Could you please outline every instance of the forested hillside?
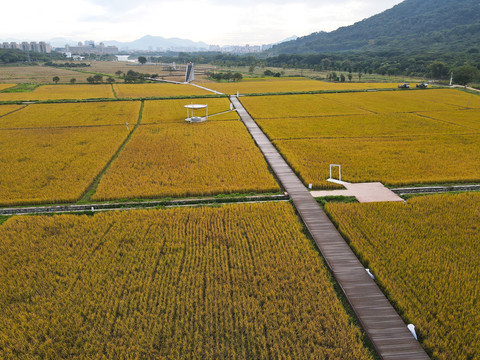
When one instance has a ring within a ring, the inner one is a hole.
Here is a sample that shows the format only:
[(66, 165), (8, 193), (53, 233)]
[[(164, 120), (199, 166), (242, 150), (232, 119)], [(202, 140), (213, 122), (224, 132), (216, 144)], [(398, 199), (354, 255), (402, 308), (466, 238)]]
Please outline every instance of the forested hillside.
[(323, 32), (316, 33), (274, 46), (271, 52), (277, 54), (284, 53), (304, 53), (337, 52), (357, 50), (368, 51), (384, 51), (393, 50), (403, 52), (442, 51), (451, 52), (455, 51), (464, 52), (472, 51), (477, 53), (480, 42), (480, 2), (476, 0), (406, 0), (389, 10), (354, 24), (329, 33)]

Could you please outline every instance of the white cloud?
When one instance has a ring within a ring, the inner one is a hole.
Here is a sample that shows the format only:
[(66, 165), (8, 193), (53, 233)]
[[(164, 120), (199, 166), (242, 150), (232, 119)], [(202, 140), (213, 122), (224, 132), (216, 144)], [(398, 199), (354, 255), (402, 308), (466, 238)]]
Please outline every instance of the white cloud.
[(78, 0), (73, 4), (63, 0), (46, 0), (40, 1), (26, 0), (22, 2), (8, 2), (2, 6), (2, 13), (13, 16), (3, 16), (0, 25), (0, 36), (4, 38), (12, 37), (28, 40), (38, 40), (56, 37), (82, 39), (130, 41), (147, 34), (168, 37), (178, 37), (215, 44), (258, 44), (276, 42), (292, 35), (302, 36), (317, 31), (331, 31), (341, 26), (348, 25), (391, 7), (402, 0), (338, 0), (334, 2), (330, 0), (303, 0), (299, 1), (283, 0), (245, 0), (237, 3), (217, 0), (163, 0), (159, 1), (151, 0)]

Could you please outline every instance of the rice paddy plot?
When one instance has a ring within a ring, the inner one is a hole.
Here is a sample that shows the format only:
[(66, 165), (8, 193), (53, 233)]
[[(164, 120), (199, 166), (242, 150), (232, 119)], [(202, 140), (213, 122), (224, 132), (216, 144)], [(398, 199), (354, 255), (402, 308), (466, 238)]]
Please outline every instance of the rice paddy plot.
[(441, 111), (433, 111), (429, 112), (419, 113), (419, 115), (443, 121), (447, 123), (455, 124), (461, 126), (467, 131), (476, 131), (480, 130), (480, 111), (477, 109), (471, 109), (467, 110), (463, 110)]
[(105, 200), (131, 198), (205, 196), (219, 194), (260, 192), (276, 192), (281, 189), (269, 171), (267, 163), (241, 122), (207, 122), (200, 124), (180, 124), (144, 125), (140, 126), (122, 152), (103, 177), (92, 200)]
[(452, 89), (433, 89), (426, 91), (422, 91), (421, 96), (422, 100), (430, 101), (439, 104), (445, 104), (468, 109), (480, 109), (480, 96), (464, 92), (464, 91)]
[(62, 128), (49, 128), (22, 130), (0, 130), (0, 167), (2, 171), (0, 178), (0, 206), (14, 205), (69, 202), (78, 200), (95, 178), (103, 169), (125, 139), (129, 133), (124, 125), (104, 127)]
[(0, 120), (0, 129), (54, 127), (96, 126), (111, 125), (124, 125), (127, 123), (134, 125), (138, 119), (140, 107), (140, 102), (106, 102), (51, 104), (32, 104), (19, 111), (3, 117)]
[(362, 260), (371, 270), (390, 298), (400, 310), (407, 321), (414, 324), (417, 332), (421, 335), (422, 344), (437, 360), (464, 359), (480, 359), (480, 329), (478, 325), (480, 321), (480, 274), (478, 270), (480, 266), (480, 193), (465, 193), (424, 196), (410, 199), (405, 203), (345, 204), (327, 204), (326, 210), (338, 225), (341, 231)]
[(350, 182), (362, 182), (379, 181), (389, 186), (398, 185), (461, 182), (480, 182), (480, 134), (451, 134), (449, 135), (439, 135), (381, 138), (335, 138), (325, 139), (319, 138), (292, 140), (277, 140), (273, 142), (283, 155), (301, 177), (306, 184), (311, 183), (318, 189), (327, 189), (337, 187), (325, 181), (329, 176), (329, 164), (342, 164), (342, 180)]
[(283, 139), (357, 137), (380, 137), (414, 135), (424, 134), (425, 135), (447, 133), (460, 133), (466, 131), (465, 127), (455, 124), (447, 123), (419, 116), (415, 114), (403, 113), (405, 114), (394, 113), (390, 114), (375, 114), (331, 116), (320, 117), (296, 118), (274, 119), (260, 119), (256, 121), (263, 130), (272, 140)]
[(164, 83), (158, 82), (160, 83), (146, 84), (114, 84), (113, 86), (118, 98), (144, 98), (167, 97), (179, 97), (184, 96), (186, 97), (194, 95), (211, 95), (214, 93), (186, 84), (176, 84)]
[[(5, 115), (18, 110), (22, 108), (22, 106), (18, 105), (0, 105), (0, 117), (5, 116)], [(2, 120), (0, 120), (0, 125), (2, 122)]]
[(325, 90), (354, 90), (373, 89), (396, 88), (398, 84), (384, 83), (333, 83), (301, 78), (282, 78), (278, 79), (272, 78), (264, 79), (250, 79), (246, 81), (223, 83), (200, 83), (199, 85), (203, 86), (225, 93), (233, 95), (237, 93), (237, 91), (241, 94), (268, 93), (295, 92), (320, 91)]
[(324, 95), (314, 95), (307, 94), (303, 95), (258, 96), (242, 97), (240, 100), (250, 114), (254, 119), (275, 118), (312, 117), (339, 115), (367, 114), (368, 112), (354, 105), (348, 105), (331, 100)]
[[(59, 83), (70, 83), (71, 78), (75, 78), (77, 83), (81, 82), (85, 83), (87, 82), (86, 78), (93, 75), (69, 69), (46, 66), (2, 66), (0, 69), (0, 82), (16, 83), (17, 84), (27, 83), (36, 84), (49, 84), (53, 83), (53, 77), (59, 77)], [(75, 68), (77, 69), (90, 71), (89, 67), (84, 68)]]
[[(186, 110), (184, 106), (191, 103), (198, 104), (204, 104), (208, 105), (208, 114), (210, 115), (229, 111), (229, 112), (209, 117), (208, 121), (233, 120), (239, 119), (238, 115), (234, 112), (230, 112), (230, 102), (227, 98), (205, 98), (190, 100), (186, 99), (178, 100), (158, 100), (146, 101), (143, 112), (142, 121), (143, 124), (158, 123), (180, 123), (185, 122), (186, 115)], [(199, 115), (204, 116), (206, 112), (203, 110), (199, 111)]]
[(61, 99), (74, 100), (96, 99), (103, 98), (113, 98), (113, 94), (111, 85), (102, 84), (88, 85), (80, 84), (78, 85), (46, 85), (40, 86), (31, 92), (9, 93), (0, 93), (0, 101), (16, 101), (51, 100), (63, 100)]
[(337, 297), (327, 270), (313, 244), (303, 233), (302, 225), (289, 203), (267, 203), (263, 204), (240, 204), (216, 207), (177, 208), (162, 210), (143, 210), (97, 213), (93, 216), (60, 215), (11, 218), (0, 226), (0, 328), (0, 358), (6, 359), (43, 357), (86, 359), (108, 358), (113, 359), (265, 359), (269, 358), (361, 360), (372, 360), (372, 355), (363, 347), (359, 328), (352, 323)]
[(0, 91), (16, 86), (16, 84), (1, 84), (0, 82)]
[[(369, 92), (344, 93), (338, 94), (326, 94), (323, 96), (332, 101), (336, 101), (347, 106), (351, 106), (358, 107), (365, 110), (376, 113), (401, 113), (427, 111), (450, 110), (457, 110), (463, 107), (456, 105), (450, 105), (447, 101), (451, 95), (448, 90), (406, 90), (404, 91), (391, 91)], [(461, 94), (463, 92), (455, 91)]]

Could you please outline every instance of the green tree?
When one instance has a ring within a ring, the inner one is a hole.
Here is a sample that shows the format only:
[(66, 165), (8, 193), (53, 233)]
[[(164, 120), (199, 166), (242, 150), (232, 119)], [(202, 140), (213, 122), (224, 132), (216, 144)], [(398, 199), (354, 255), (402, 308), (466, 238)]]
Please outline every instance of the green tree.
[(115, 75), (119, 77), (123, 74), (123, 71), (119, 70), (115, 72)]
[(267, 76), (272, 76), (275, 74), (270, 70), (268, 69), (264, 71), (264, 75)]
[(70, 81), (71, 84), (75, 84), (76, 80), (75, 78), (71, 78)]
[(428, 66), (428, 72), (431, 77), (437, 79), (445, 78), (448, 73), (448, 70), (446, 66), (443, 62), (436, 61), (434, 62)]
[(463, 66), (453, 69), (454, 75), (453, 79), (455, 83), (462, 85), (466, 85), (474, 80), (479, 78), (479, 71), (476, 67), (469, 65), (465, 65)]
[(359, 70), (358, 75), (358, 80), (361, 81), (362, 75), (363, 75), (361, 70), (360, 72)]
[(350, 82), (352, 81), (353, 75), (350, 71), (348, 74), (349, 75), (347, 75)]
[(86, 79), (88, 83), (93, 84), (95, 81), (94, 77), (92, 76), (88, 77), (86, 78), (88, 79)]
[(95, 74), (93, 77), (95, 83), (101, 83), (103, 80), (103, 76), (100, 74)]
[(108, 77), (106, 80), (107, 83), (111, 84), (115, 82), (115, 79), (112, 77)]
[(234, 81), (239, 81), (243, 79), (243, 75), (241, 73), (237, 72), (235, 73), (234, 73), (232, 77)]
[(53, 80), (55, 83), (56, 85), (60, 79), (58, 76), (54, 76), (53, 79)]
[(249, 70), (248, 70), (250, 74), (254, 74), (253, 73), (255, 69), (255, 65), (250, 65)]
[(340, 80), (341, 82), (345, 82), (346, 79), (344, 74), (342, 73), (340, 76)]
[(146, 57), (142, 56), (138, 57), (138, 62), (141, 64), (145, 64), (147, 61)]

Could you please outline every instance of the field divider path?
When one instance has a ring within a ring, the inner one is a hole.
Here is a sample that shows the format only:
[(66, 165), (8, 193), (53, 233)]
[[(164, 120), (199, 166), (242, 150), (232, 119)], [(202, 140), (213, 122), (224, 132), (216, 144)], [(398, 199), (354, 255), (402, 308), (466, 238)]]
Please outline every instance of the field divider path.
[(235, 96), (229, 96), (231, 101), (240, 117), (284, 188), (288, 193), (296, 208), (332, 273), (342, 290), (379, 357), (385, 360), (426, 360), (430, 359), (419, 343), (415, 340), (402, 319), (376, 284), (370, 277), (358, 259), (330, 220), (274, 146)]
[(142, 118), (144, 106), (144, 101), (142, 100), (138, 118), (137, 122), (133, 128), (129, 133), (118, 149), (102, 170), (97, 176), (94, 180), (89, 186), (78, 202), (78, 204), (89, 202), (91, 197), (94, 195), (99, 184), (101, 179), (110, 167), (114, 161), (118, 158), (119, 155), (123, 150), (139, 126)]
[(256, 203), (279, 202), (289, 201), (289, 197), (282, 194), (275, 194), (271, 195), (251, 195), (239, 198), (233, 197), (215, 197), (193, 198), (165, 199), (138, 201), (96, 203), (80, 204), (61, 204), (38, 206), (0, 207), (0, 216), (9, 216), (43, 214), (80, 213), (89, 212), (112, 211), (120, 211), (138, 209), (146, 209), (164, 207), (186, 207), (219, 205), (241, 203)]

